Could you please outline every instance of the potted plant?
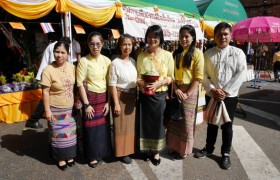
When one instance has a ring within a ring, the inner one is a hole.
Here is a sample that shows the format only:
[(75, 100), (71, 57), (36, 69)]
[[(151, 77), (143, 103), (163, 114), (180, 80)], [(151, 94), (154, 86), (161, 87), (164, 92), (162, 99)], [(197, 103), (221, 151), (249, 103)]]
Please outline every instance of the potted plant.
[(23, 83), (23, 75), (20, 73), (16, 73), (15, 75), (14, 73), (12, 79), (14, 80), (13, 85), (14, 83), (14, 91), (20, 91), (18, 90), (22, 89), (20, 85), (21, 83), (22, 81)]
[(1, 75), (0, 78), (0, 82), (2, 86), (1, 88), (2, 92), (11, 92), (12, 91), (10, 87), (6, 84), (7, 82), (6, 77), (3, 75)]
[(3, 75), (0, 76), (0, 81), (1, 85), (5, 85), (7, 82), (6, 77)]

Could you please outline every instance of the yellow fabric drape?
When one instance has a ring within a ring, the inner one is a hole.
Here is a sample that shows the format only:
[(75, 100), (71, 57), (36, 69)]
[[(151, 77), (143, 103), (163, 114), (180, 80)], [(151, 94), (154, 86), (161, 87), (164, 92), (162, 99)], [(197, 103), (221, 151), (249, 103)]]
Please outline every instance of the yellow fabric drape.
[(202, 18), (200, 21), (200, 26), (202, 31), (206, 30), (205, 29), (205, 22)]
[(106, 8), (102, 9), (93, 9), (80, 6), (68, 0), (60, 0), (56, 8), (56, 11), (59, 12), (66, 13), (64, 12), (69, 11), (77, 17), (85, 22), (92, 25), (96, 27), (99, 27), (104, 25), (108, 23), (113, 17), (116, 12), (116, 17), (118, 18), (122, 17), (122, 4), (118, 2), (117, 2), (111, 7)]
[(205, 33), (209, 39), (214, 39), (214, 27), (210, 26), (206, 24), (205, 25)]
[(41, 99), (42, 97), (42, 93), (41, 89), (36, 89), (38, 90), (34, 90), (18, 92), (2, 94), (0, 96), (0, 121), (2, 121), (6, 123), (11, 123), (24, 121), (28, 119), (31, 115), (35, 109), (38, 103)]
[(200, 20), (200, 26), (203, 32), (204, 31), (206, 35), (209, 39), (214, 39), (214, 27), (207, 25), (204, 20)]
[(29, 20), (36, 19), (40, 18), (46, 15), (56, 6), (57, 2), (56, 0), (47, 0), (41, 3), (33, 4), (19, 4), (6, 0), (1, 0), (0, 2), (0, 6), (8, 12), (18, 17)]
[(33, 4), (27, 4), (17, 3), (7, 0), (0, 0), (0, 6), (8, 12), (18, 17), (31, 20), (40, 18), (48, 14), (55, 6), (57, 13), (64, 13), (68, 11), (72, 13), (77, 17), (82, 20), (96, 27), (102, 26), (106, 24), (113, 18), (114, 14), (116, 18), (121, 18), (123, 15), (122, 9), (122, 5), (120, 2), (116, 2), (113, 6), (102, 9), (94, 9), (80, 6), (69, 0), (45, 0), (44, 2)]

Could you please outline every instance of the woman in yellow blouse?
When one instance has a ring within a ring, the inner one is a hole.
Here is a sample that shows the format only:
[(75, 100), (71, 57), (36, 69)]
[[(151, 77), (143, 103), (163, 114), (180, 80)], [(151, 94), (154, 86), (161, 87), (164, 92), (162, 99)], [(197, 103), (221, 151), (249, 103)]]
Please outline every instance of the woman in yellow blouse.
[[(160, 158), (159, 153), (165, 146), (165, 132), (163, 124), (163, 114), (166, 104), (165, 100), (166, 98), (167, 85), (172, 81), (174, 70), (174, 61), (170, 52), (163, 50), (161, 47), (164, 41), (163, 32), (160, 26), (154, 25), (148, 28), (146, 32), (145, 39), (146, 43), (149, 45), (148, 49), (140, 54), (137, 59), (138, 84), (141, 91), (139, 96), (140, 106), (140, 151), (146, 154), (144, 160), (150, 160), (155, 165), (160, 165)], [(140, 74), (146, 74), (152, 72), (159, 75), (159, 80), (153, 83), (146, 84), (143, 80)], [(155, 91), (155, 95), (147, 95), (142, 92), (145, 87), (151, 89), (149, 90)]]
[[(77, 67), (77, 84), (83, 103), (83, 119), (82, 117), (84, 144), (85, 154), (88, 159), (90, 167), (95, 168), (101, 161), (101, 157), (109, 156), (111, 152), (110, 139), (109, 123), (106, 119), (109, 109), (107, 94), (107, 80), (109, 67), (111, 63), (110, 59), (104, 56), (100, 53), (104, 42), (101, 34), (97, 32), (93, 32), (89, 34), (87, 41), (90, 50), (90, 54), (86, 56), (81, 58), (79, 63)], [(85, 86), (83, 85), (85, 82)]]
[(277, 78), (279, 83), (280, 81), (279, 77), (278, 72), (280, 72), (280, 46), (278, 46), (277, 50), (278, 51), (274, 53), (273, 60), (273, 67), (275, 79), (275, 83), (277, 80)]
[(76, 128), (76, 124), (74, 119), (72, 116), (72, 110), (74, 102), (73, 88), (75, 81), (75, 66), (67, 62), (69, 49), (69, 43), (62, 41), (58, 41), (54, 46), (53, 52), (55, 61), (53, 62), (45, 68), (42, 74), (41, 83), (43, 90), (43, 97), (45, 113), (46, 118), (48, 121), (50, 136), (50, 140), (52, 148), (52, 157), (58, 161), (57, 165), (59, 169), (64, 170), (67, 168), (67, 165), (71, 167), (75, 164), (73, 159), (76, 155), (77, 143)]
[(186, 25), (180, 28), (179, 35), (179, 45), (178, 49), (174, 52), (173, 56), (175, 59), (175, 93), (178, 99), (182, 102), (183, 110), (183, 120), (173, 121), (169, 121), (167, 124), (167, 132), (166, 136), (167, 146), (169, 148), (169, 152), (176, 155), (175, 157), (179, 159), (184, 159), (187, 155), (192, 153), (193, 145), (194, 141), (193, 137), (194, 127), (195, 127), (194, 123), (196, 116), (196, 110), (198, 91), (198, 86), (203, 78), (204, 58), (202, 52), (196, 48), (196, 35), (194, 27), (190, 25)]

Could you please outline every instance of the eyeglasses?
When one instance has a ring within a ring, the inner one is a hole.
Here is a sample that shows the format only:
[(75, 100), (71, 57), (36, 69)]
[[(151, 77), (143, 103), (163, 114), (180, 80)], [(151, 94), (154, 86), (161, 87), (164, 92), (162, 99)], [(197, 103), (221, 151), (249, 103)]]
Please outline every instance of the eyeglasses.
[(91, 47), (96, 47), (94, 46), (99, 47), (101, 46), (101, 43), (89, 43), (90, 48)]
[(155, 35), (148, 35), (147, 38), (152, 39), (160, 39), (160, 37)]

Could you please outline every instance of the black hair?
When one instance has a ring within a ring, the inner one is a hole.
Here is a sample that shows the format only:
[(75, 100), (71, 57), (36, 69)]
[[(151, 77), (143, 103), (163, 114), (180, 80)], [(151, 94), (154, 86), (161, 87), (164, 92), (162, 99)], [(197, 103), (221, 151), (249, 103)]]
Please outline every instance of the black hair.
[(280, 51), (280, 46), (278, 46), (277, 49), (277, 51)]
[[(134, 49), (134, 40), (132, 36), (128, 34), (122, 34), (118, 40), (117, 46), (116, 49), (116, 54), (121, 55), (122, 54), (121, 50), (121, 46), (125, 38), (127, 38), (131, 40), (132, 44), (132, 52)], [(130, 56), (132, 53), (131, 51)]]
[[(187, 30), (190, 34), (192, 36), (193, 40), (189, 48), (188, 52), (184, 55), (183, 59), (183, 63), (182, 65), (185, 69), (185, 67), (190, 68), (190, 67), (192, 60), (193, 55), (196, 47), (196, 35), (195, 28), (191, 25), (185, 25), (181, 27), (179, 31), (179, 33), (180, 35), (183, 30)], [(176, 65), (177, 69), (179, 68), (180, 64), (180, 58), (182, 53), (184, 49), (183, 48), (179, 43), (178, 47), (179, 48), (174, 51), (173, 56), (176, 60)]]
[(69, 45), (71, 42), (70, 38), (65, 36), (64, 36), (60, 38), (59, 41), (67, 43)]
[(58, 41), (54, 46), (53, 52), (55, 52), (55, 51), (58, 47), (63, 46), (66, 50), (68, 54), (69, 52), (69, 43), (68, 43), (64, 41)]
[(145, 43), (141, 41), (140, 40), (139, 46), (142, 48), (144, 48), (146, 45), (146, 43)]
[(102, 42), (103, 44), (104, 40), (101, 33), (97, 32), (98, 31), (94, 31), (92, 32), (88, 35), (87, 42), (88, 43), (90, 43), (92, 38), (92, 37), (97, 36), (99, 36), (101, 42)]
[(232, 26), (229, 24), (225, 22), (220, 22), (222, 23), (217, 24), (214, 29), (214, 36), (221, 30), (224, 28), (228, 28), (231, 33), (232, 31)]
[(148, 28), (145, 35), (145, 41), (147, 44), (147, 39), (149, 34), (151, 33), (155, 33), (155, 37), (156, 36), (160, 38), (160, 47), (164, 42), (164, 37), (162, 28), (158, 25), (153, 25), (149, 27)]
[(55, 33), (53, 32), (52, 32), (48, 33), (47, 37), (48, 35), (48, 40), (52, 42), (59, 40), (58, 39)]

